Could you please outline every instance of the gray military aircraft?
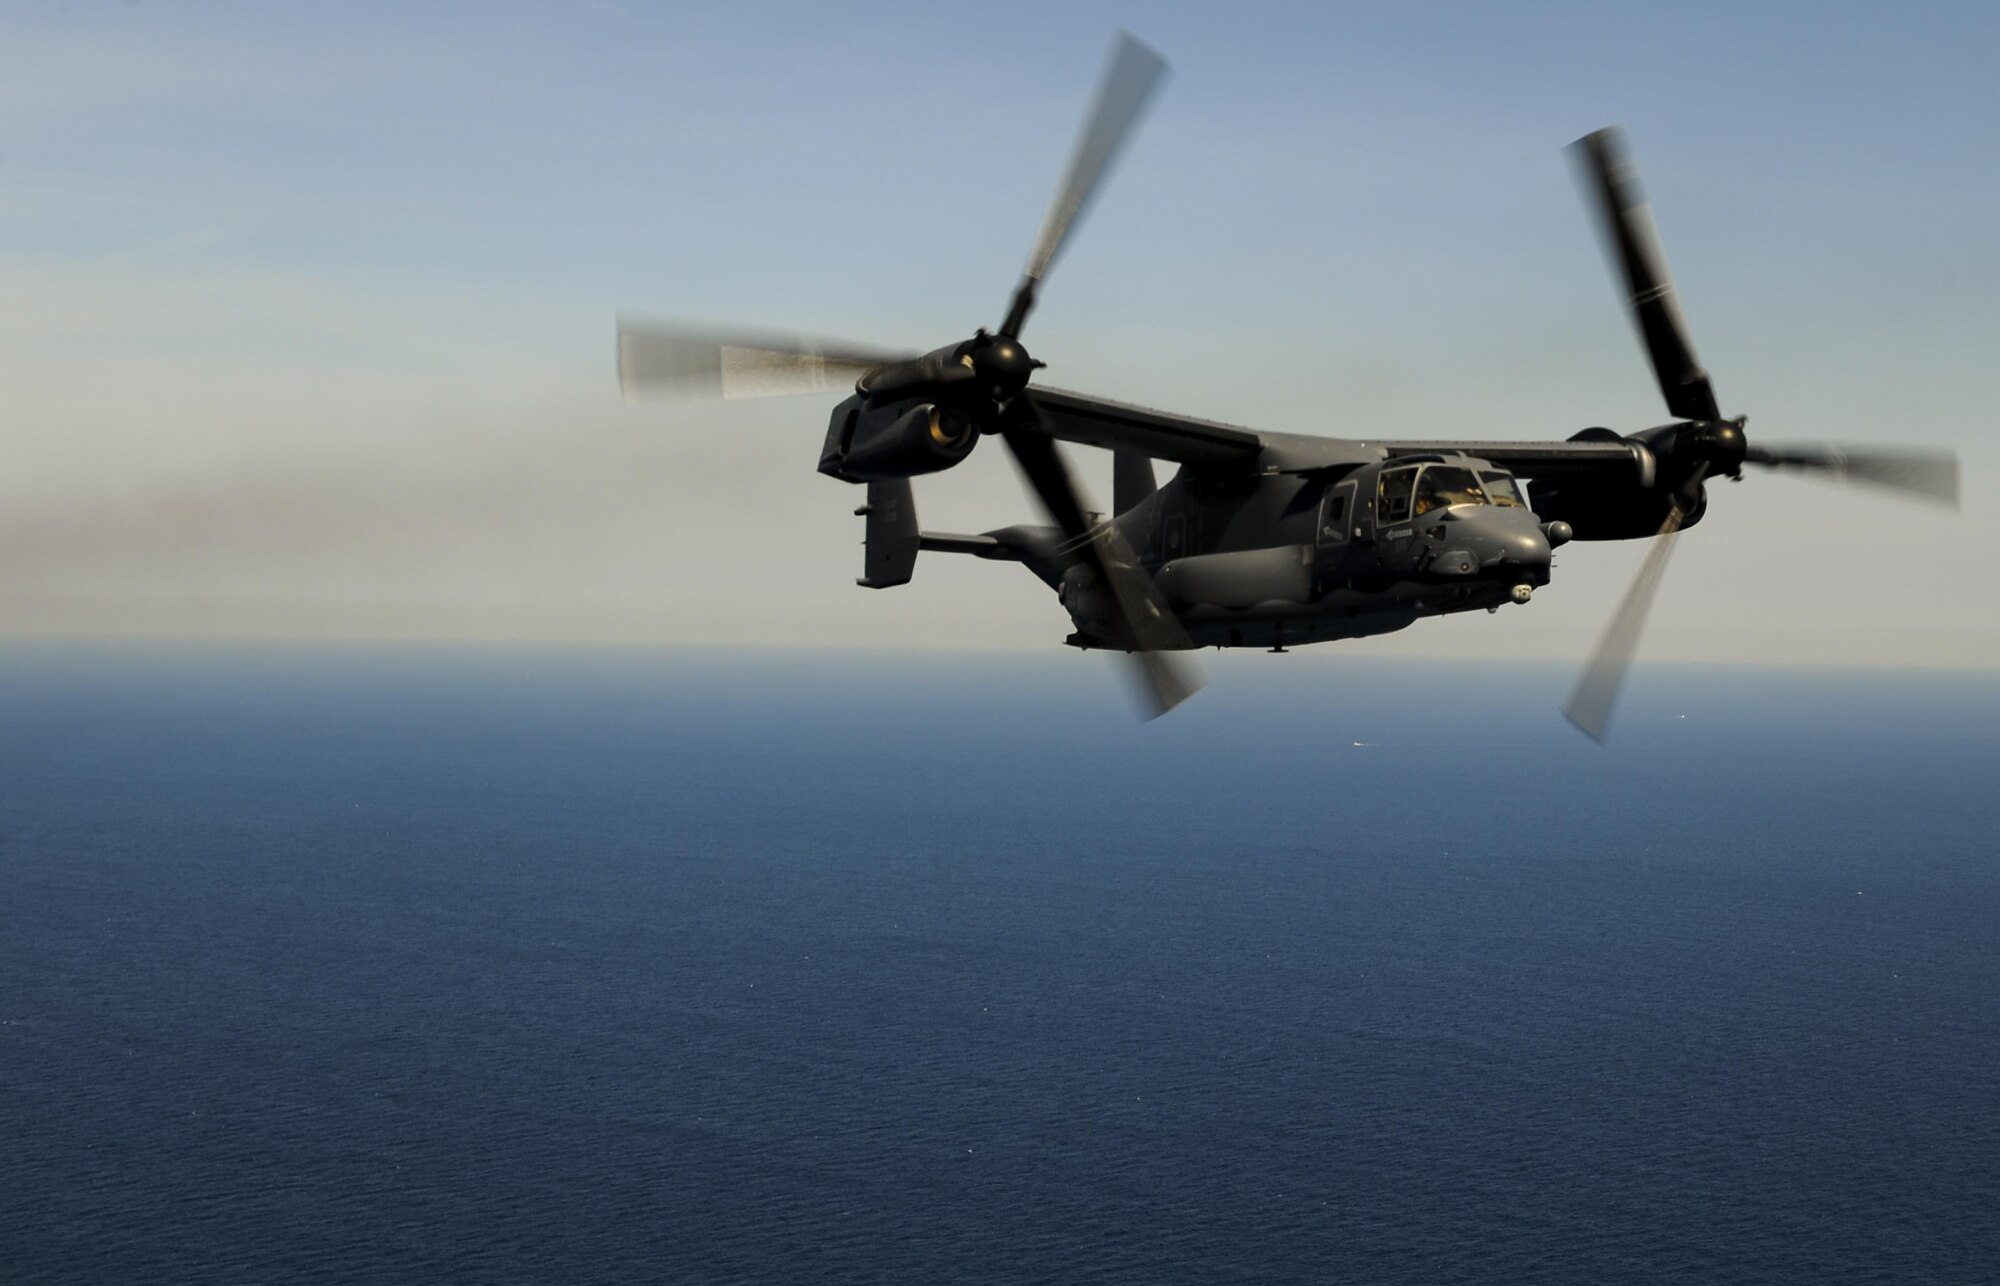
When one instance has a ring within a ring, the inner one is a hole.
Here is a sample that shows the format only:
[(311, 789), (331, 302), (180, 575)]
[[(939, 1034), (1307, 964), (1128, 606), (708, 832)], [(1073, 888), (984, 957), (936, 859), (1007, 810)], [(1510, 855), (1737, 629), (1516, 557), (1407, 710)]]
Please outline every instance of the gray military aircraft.
[[(1740, 478), (1744, 465), (1789, 469), (1957, 504), (1957, 460), (1947, 452), (1751, 444), (1744, 416), (1726, 420), (1688, 338), (1636, 176), (1616, 130), (1593, 132), (1571, 149), (1673, 422), (1627, 434), (1591, 427), (1563, 441), (1359, 441), (1253, 430), (1030, 385), (1039, 367), (1019, 340), (1043, 280), (1166, 73), (1159, 54), (1121, 33), (1073, 156), (1000, 328), (914, 357), (809, 337), (719, 332), (621, 317), (618, 366), (628, 400), (653, 390), (735, 397), (853, 389), (832, 411), (819, 471), (868, 488), (863, 587), (905, 585), (922, 550), (1018, 562), (1053, 588), (1075, 625), (1067, 644), (1130, 653), (1151, 715), (1166, 712), (1200, 686), (1194, 667), (1176, 655), (1198, 647), (1285, 647), (1397, 631), (1420, 618), (1527, 603), (1550, 578), (1552, 550), (1566, 542), (1653, 538), (1655, 543), (1564, 708), (1571, 721), (1600, 741), (1675, 535), (1704, 517), (1709, 479)], [(920, 530), (909, 479), (960, 465), (986, 436), (999, 436), (1053, 525), (1020, 525), (968, 536)], [(1113, 517), (1092, 512), (1056, 442), (1114, 451)], [(1154, 460), (1180, 466), (1166, 485), (1155, 485)]]

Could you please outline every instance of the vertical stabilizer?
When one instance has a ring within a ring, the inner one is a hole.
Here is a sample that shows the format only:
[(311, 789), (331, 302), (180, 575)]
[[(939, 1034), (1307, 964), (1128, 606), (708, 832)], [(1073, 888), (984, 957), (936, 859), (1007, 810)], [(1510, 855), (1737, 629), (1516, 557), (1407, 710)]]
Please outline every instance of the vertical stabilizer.
[(868, 502), (854, 512), (866, 518), (864, 576), (856, 582), (867, 588), (886, 588), (908, 583), (912, 578), (919, 547), (919, 531), (911, 484), (906, 478), (868, 483)]
[(1135, 452), (1118, 451), (1114, 453), (1113, 514), (1125, 514), (1156, 492), (1156, 483), (1151, 458)]

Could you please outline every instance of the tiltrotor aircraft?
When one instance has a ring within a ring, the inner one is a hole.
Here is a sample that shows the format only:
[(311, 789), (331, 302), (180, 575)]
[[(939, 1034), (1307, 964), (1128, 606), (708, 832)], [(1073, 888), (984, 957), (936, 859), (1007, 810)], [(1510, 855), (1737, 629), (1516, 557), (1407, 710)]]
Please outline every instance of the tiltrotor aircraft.
[[(1742, 416), (1726, 420), (1688, 339), (1637, 180), (1616, 130), (1597, 131), (1572, 147), (1673, 422), (1626, 435), (1591, 427), (1562, 442), (1358, 441), (1247, 429), (1030, 385), (1039, 367), (1020, 340), (1042, 282), (1166, 72), (1156, 52), (1121, 34), (1073, 156), (1000, 327), (915, 357), (816, 339), (722, 333), (621, 318), (618, 361), (627, 398), (658, 390), (735, 397), (853, 388), (833, 410), (818, 469), (867, 489), (864, 587), (907, 584), (920, 550), (1019, 562), (1053, 588), (1075, 625), (1068, 644), (1131, 653), (1152, 715), (1165, 712), (1200, 686), (1194, 669), (1175, 655), (1199, 647), (1283, 647), (1398, 631), (1420, 618), (1525, 603), (1550, 579), (1551, 551), (1565, 542), (1657, 538), (1564, 710), (1579, 727), (1600, 741), (1675, 533), (1702, 520), (1710, 478), (1739, 478), (1745, 464), (1799, 470), (1956, 504), (1959, 470), (1950, 453), (1752, 445)], [(1053, 525), (1018, 525), (971, 536), (919, 530), (909, 479), (957, 466), (989, 435), (1000, 437)], [(1057, 446), (1060, 440), (1115, 452), (1113, 518), (1093, 514)], [(1170, 481), (1156, 486), (1153, 461), (1179, 465)]]

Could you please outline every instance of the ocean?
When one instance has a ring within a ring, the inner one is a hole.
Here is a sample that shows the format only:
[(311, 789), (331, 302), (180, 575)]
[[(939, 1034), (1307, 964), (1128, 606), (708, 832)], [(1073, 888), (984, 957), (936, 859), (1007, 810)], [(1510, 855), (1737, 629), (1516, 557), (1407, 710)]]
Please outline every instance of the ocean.
[(1136, 724), (1101, 657), (434, 647), (11, 642), (0, 646), (0, 1279), (10, 1283), (1508, 1282), (2000, 1282), (2000, 675), (1641, 666), (1604, 750), (1556, 716), (1568, 669), (1359, 660), (1332, 650), (1218, 662), (1209, 689), (1164, 721)]

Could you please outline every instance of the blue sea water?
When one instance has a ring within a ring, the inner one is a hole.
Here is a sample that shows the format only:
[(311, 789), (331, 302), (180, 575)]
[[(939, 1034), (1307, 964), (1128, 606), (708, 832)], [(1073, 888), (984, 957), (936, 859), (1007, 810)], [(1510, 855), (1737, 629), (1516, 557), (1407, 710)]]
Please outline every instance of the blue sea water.
[(0, 651), (0, 1278), (8, 1282), (2000, 1282), (2000, 681), (1991, 676), (1646, 668), (1602, 752), (1554, 717), (1566, 671), (1281, 658), (1234, 665), (1171, 719), (1136, 727), (1095, 658), (642, 655), (613, 651), (10, 644)]

